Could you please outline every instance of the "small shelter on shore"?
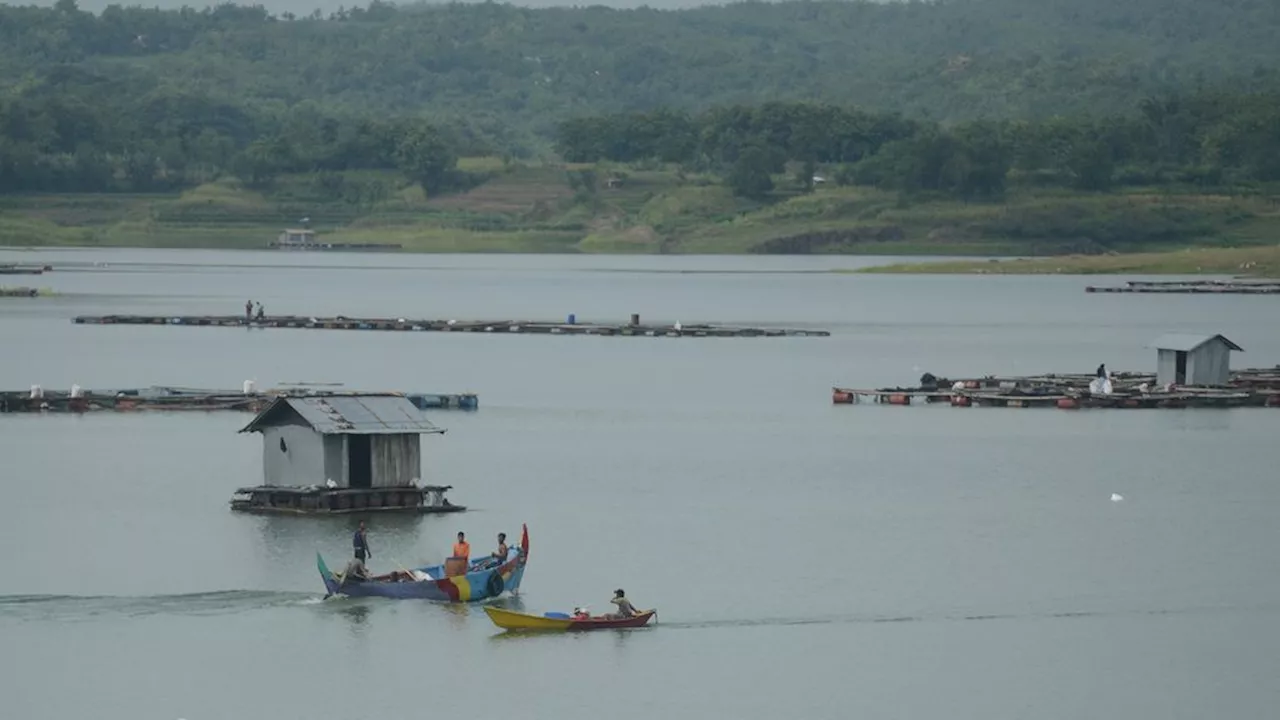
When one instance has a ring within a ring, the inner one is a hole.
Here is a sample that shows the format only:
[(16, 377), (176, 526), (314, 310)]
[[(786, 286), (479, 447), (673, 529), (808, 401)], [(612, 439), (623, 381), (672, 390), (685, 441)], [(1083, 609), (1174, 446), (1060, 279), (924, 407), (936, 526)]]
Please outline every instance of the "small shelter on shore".
[(1166, 334), (1156, 339), (1150, 346), (1157, 350), (1157, 384), (1164, 385), (1227, 386), (1230, 379), (1230, 351), (1243, 352), (1242, 348), (1222, 335)]
[(272, 245), (281, 248), (309, 248), (316, 247), (318, 244), (315, 231), (308, 228), (294, 229), (296, 228), (289, 228), (280, 233), (276, 240)]

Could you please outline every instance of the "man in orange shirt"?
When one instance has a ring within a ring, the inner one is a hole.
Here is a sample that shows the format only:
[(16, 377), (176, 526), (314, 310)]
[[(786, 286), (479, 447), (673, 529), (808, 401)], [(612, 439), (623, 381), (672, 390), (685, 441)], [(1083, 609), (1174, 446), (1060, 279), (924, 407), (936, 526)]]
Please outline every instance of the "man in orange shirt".
[(457, 541), (453, 546), (452, 553), (453, 557), (460, 557), (465, 561), (469, 562), (470, 550), (469, 543), (466, 542), (464, 532), (457, 532)]

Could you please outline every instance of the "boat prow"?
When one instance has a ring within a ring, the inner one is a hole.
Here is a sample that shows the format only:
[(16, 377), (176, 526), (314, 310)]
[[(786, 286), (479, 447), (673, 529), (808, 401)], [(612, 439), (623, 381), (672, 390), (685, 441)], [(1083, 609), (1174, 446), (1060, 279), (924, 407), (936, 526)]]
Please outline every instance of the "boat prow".
[(551, 613), (540, 615), (522, 613), (487, 605), (482, 608), (493, 623), (500, 628), (511, 631), (537, 631), (568, 632), (607, 629), (617, 629), (638, 628), (646, 626), (657, 614), (656, 609), (645, 610), (632, 617), (626, 618), (595, 617), (589, 618), (575, 618), (563, 613)]

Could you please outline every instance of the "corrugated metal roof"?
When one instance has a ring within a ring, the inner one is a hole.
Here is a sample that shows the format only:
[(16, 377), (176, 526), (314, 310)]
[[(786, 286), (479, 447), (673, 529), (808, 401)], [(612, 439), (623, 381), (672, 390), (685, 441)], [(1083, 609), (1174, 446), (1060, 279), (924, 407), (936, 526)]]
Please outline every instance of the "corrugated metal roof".
[(357, 434), (444, 433), (442, 429), (429, 422), (412, 403), (402, 396), (330, 396), (326, 397), (281, 397), (260, 413), (242, 432), (253, 432), (271, 425), (273, 417), (285, 406), (296, 412), (308, 425), (321, 434)]
[(1242, 351), (1244, 350), (1221, 334), (1211, 335), (1205, 335), (1172, 333), (1161, 336), (1147, 346), (1160, 349), (1189, 352), (1214, 339), (1221, 339), (1231, 350)]

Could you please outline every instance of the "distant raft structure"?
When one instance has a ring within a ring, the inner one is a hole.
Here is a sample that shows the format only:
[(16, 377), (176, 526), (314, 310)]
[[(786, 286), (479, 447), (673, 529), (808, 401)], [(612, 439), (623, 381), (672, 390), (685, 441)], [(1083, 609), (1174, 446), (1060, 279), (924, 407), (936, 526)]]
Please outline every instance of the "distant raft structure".
[(470, 321), (426, 319), (277, 316), (268, 316), (250, 319), (242, 315), (224, 316), (149, 316), (129, 315), (79, 316), (73, 319), (75, 324), (108, 325), (156, 325), (210, 327), (229, 327), (438, 332), (664, 337), (824, 337), (831, 335), (828, 330), (733, 326), (704, 324), (641, 324), (639, 314), (632, 314), (630, 322), (625, 324), (579, 323), (573, 314), (564, 322), (505, 320)]
[(1157, 350), (1157, 373), (1108, 373), (1103, 365), (1093, 374), (1051, 374), (1032, 376), (966, 378), (953, 380), (926, 373), (917, 387), (866, 389), (835, 387), (832, 391), (832, 404), (854, 404), (862, 401), (894, 405), (946, 402), (955, 407), (987, 406), (1000, 407), (1115, 408), (1187, 408), (1280, 407), (1280, 368), (1229, 370), (1229, 353), (1242, 348), (1221, 335), (1208, 336), (1173, 334), (1160, 337), (1151, 346)]
[(268, 242), (267, 246), (272, 249), (297, 251), (370, 250), (399, 250), (403, 247), (398, 243), (336, 243), (318, 240), (315, 231), (309, 228), (297, 229), (290, 228), (281, 232), (276, 240)]
[(1159, 386), (1155, 374), (1132, 372), (1110, 374), (1111, 393), (1094, 392), (1090, 385), (1097, 379), (1094, 375), (1051, 374), (1031, 376), (991, 376), (954, 380), (939, 378), (939, 386), (924, 384), (914, 387), (867, 389), (836, 387), (832, 389), (832, 404), (854, 404), (862, 402), (896, 405), (945, 402), (954, 407), (988, 406), (993, 407), (1054, 407), (1062, 409), (1097, 408), (1183, 408), (1280, 407), (1280, 367), (1269, 369), (1245, 369), (1232, 372), (1228, 386)]
[(65, 391), (46, 389), (37, 384), (25, 391), (0, 391), (0, 413), (42, 413), (112, 411), (229, 411), (258, 412), (279, 397), (338, 397), (358, 394), (404, 398), (419, 410), (451, 409), (478, 410), (478, 397), (475, 393), (446, 394), (407, 392), (366, 392), (298, 387), (283, 387), (259, 391), (251, 381), (245, 383), (242, 391), (197, 389), (158, 386), (136, 389), (86, 390), (76, 385)]
[(22, 265), (11, 263), (6, 264), (0, 264), (0, 275), (41, 275), (54, 269), (49, 265)]
[(1086, 292), (1091, 293), (1184, 294), (1280, 294), (1280, 281), (1256, 280), (1232, 280), (1228, 281), (1210, 280), (1194, 280), (1192, 281), (1128, 281), (1124, 286), (1086, 286)]

